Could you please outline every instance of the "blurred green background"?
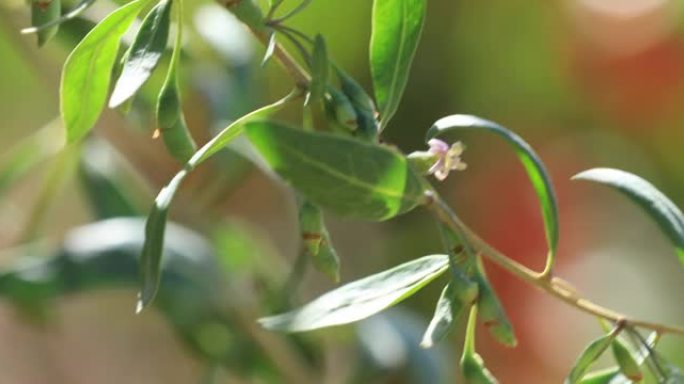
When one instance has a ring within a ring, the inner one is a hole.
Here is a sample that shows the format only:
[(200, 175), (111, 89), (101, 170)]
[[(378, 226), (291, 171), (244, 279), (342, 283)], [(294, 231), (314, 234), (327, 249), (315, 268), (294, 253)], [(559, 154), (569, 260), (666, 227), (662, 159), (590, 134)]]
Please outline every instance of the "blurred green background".
[[(475, 114), (501, 123), (527, 139), (546, 162), (558, 191), (561, 225), (558, 273), (595, 301), (642, 318), (684, 325), (684, 308), (679, 303), (684, 275), (668, 242), (635, 206), (607, 189), (568, 181), (578, 171), (597, 166), (619, 167), (649, 179), (680, 205), (684, 205), (684, 21), (681, 0), (496, 0), (481, 2), (430, 0), (426, 25), (403, 102), (383, 138), (407, 152), (424, 148), (424, 132), (438, 118), (455, 113)], [(180, 192), (171, 219), (205, 237), (224, 279), (216, 295), (232, 315), (225, 328), (192, 318), (173, 295), (156, 310), (134, 317), (135, 285), (127, 283), (61, 296), (45, 304), (39, 315), (8, 299), (0, 305), (0, 383), (192, 383), (213, 379), (217, 382), (288, 382), (288, 355), (324, 382), (420, 383), (457, 381), (460, 331), (434, 352), (419, 351), (416, 339), (427, 325), (441, 286), (434, 284), (394, 310), (356, 326), (343, 327), (294, 338), (269, 334), (251, 325), (254, 318), (314, 297), (335, 286), (315, 271), (308, 271), (291, 298), (283, 293), (298, 250), (295, 201), (287, 189), (239, 155), (241, 147), (237, 145), (198, 170)], [(106, 111), (82, 151), (58, 152), (61, 132), (57, 118), (60, 67), (79, 36), (115, 6), (100, 0), (79, 20), (69, 22), (47, 46), (38, 50), (33, 37), (18, 33), (31, 22), (28, 8), (21, 0), (4, 0), (0, 9), (0, 153), (4, 160), (0, 175), (0, 264), (10, 269), (27, 256), (46, 257), (59, 251), (73, 228), (115, 215), (145, 215), (155, 194), (179, 168), (154, 138), (150, 108), (160, 75), (147, 86), (125, 117), (121, 111)], [(264, 49), (212, 1), (189, 2), (185, 22), (190, 25), (183, 68), (186, 113), (196, 141), (203, 142), (230, 120), (287, 92), (290, 81), (275, 63), (259, 67)], [(486, 239), (512, 257), (536, 269), (543, 267), (545, 244), (537, 201), (520, 165), (504, 143), (487, 137), (465, 136), (467, 171), (452, 176), (440, 188), (458, 213)], [(502, 383), (559, 383), (586, 342), (601, 333), (597, 321), (527, 286), (493, 266), (487, 268), (518, 333), (520, 344), (514, 351), (498, 346), (482, 331), (478, 349)], [(342, 262), (342, 281), (348, 281), (441, 249), (433, 222), (424, 212), (414, 212), (387, 223), (371, 224), (326, 217)], [(332, 57), (371, 90), (367, 59), (371, 0), (320, 1), (296, 17), (291, 25), (311, 35), (320, 32), (326, 37)], [(103, 193), (97, 177), (112, 181), (130, 198), (129, 211), (117, 210), (116, 199)], [(666, 336), (659, 350), (674, 362), (684, 365), (684, 343)], [(227, 344), (236, 351), (213, 353)], [(110, 230), (111, 239), (126, 234)], [(286, 7), (294, 7), (298, 1), (286, 0)], [(101, 243), (88, 237), (77, 241)]]

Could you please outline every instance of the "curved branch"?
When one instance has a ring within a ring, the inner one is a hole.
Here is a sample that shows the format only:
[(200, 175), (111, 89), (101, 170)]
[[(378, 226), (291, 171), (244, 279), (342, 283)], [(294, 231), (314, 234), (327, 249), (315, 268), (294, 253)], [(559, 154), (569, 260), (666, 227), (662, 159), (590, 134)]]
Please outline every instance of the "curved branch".
[(510, 258), (490, 245), (471, 230), (451, 209), (436, 193), (429, 190), (426, 194), (426, 207), (432, 211), (438, 219), (455, 231), (466, 236), (478, 252), (488, 259), (527, 283), (548, 293), (552, 296), (584, 312), (614, 322), (624, 322), (625, 326), (639, 327), (652, 330), (662, 334), (669, 333), (684, 336), (684, 328), (631, 318), (621, 313), (602, 306), (580, 296), (576, 290), (563, 280), (549, 274), (537, 273), (520, 263)]

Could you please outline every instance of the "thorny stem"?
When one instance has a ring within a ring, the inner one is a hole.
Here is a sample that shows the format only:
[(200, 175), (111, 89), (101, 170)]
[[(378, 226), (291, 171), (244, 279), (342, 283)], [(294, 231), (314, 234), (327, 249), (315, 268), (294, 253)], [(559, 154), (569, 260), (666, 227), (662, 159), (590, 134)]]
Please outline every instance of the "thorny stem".
[[(556, 298), (584, 312), (615, 323), (620, 323), (627, 327), (636, 327), (653, 330), (661, 334), (670, 333), (684, 336), (684, 328), (631, 318), (619, 312), (602, 306), (580, 296), (573, 286), (562, 279), (553, 276), (551, 269), (547, 267), (543, 272), (539, 273), (510, 258), (490, 245), (471, 230), (434, 191), (428, 191), (425, 195), (425, 206), (433, 212), (437, 218), (453, 230), (466, 236), (478, 252), (488, 259), (527, 283), (544, 291)], [(277, 43), (273, 55), (293, 79), (299, 88), (306, 89), (310, 81), (310, 75), (298, 64), (287, 50)], [(269, 35), (265, 30), (250, 27), (251, 31), (264, 45), (268, 45)], [(219, 0), (218, 2), (230, 10), (231, 1)]]
[(490, 245), (476, 234), (468, 227), (460, 219), (438, 195), (432, 191), (428, 191), (425, 196), (426, 200), (426, 207), (434, 213), (436, 217), (450, 228), (466, 237), (472, 244), (477, 252), (525, 282), (542, 290), (554, 297), (582, 311), (615, 323), (623, 323), (625, 327), (636, 327), (653, 330), (661, 334), (670, 333), (684, 336), (684, 328), (630, 318), (622, 313), (604, 307), (580, 296), (578, 292), (568, 283), (547, 273), (538, 273), (505, 255)]

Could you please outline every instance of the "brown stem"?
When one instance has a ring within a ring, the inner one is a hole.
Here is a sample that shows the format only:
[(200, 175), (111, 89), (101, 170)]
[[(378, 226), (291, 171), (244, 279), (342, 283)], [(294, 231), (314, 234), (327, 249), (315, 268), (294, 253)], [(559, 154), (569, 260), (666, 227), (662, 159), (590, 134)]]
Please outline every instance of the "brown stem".
[(552, 296), (582, 311), (613, 322), (624, 322), (625, 326), (639, 327), (652, 330), (661, 333), (671, 333), (684, 336), (684, 328), (630, 318), (622, 313), (604, 307), (580, 296), (568, 283), (547, 273), (538, 273), (510, 258), (490, 245), (476, 234), (468, 227), (460, 219), (436, 193), (429, 191), (426, 195), (426, 206), (435, 214), (438, 219), (455, 231), (464, 235), (479, 253), (504, 269), (527, 283), (548, 293)]

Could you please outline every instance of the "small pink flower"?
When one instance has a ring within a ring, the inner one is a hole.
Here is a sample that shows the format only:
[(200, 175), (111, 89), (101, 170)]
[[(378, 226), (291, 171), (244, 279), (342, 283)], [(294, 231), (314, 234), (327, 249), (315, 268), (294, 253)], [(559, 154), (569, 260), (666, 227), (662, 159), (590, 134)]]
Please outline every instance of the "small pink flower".
[(432, 139), (428, 141), (429, 148), (428, 152), (436, 157), (437, 161), (429, 168), (429, 174), (433, 174), (438, 180), (442, 181), (446, 179), (450, 171), (455, 170), (465, 170), (468, 165), (461, 160), (461, 156), (465, 148), (465, 147), (460, 141), (452, 144), (450, 148), (447, 143), (438, 139)]

